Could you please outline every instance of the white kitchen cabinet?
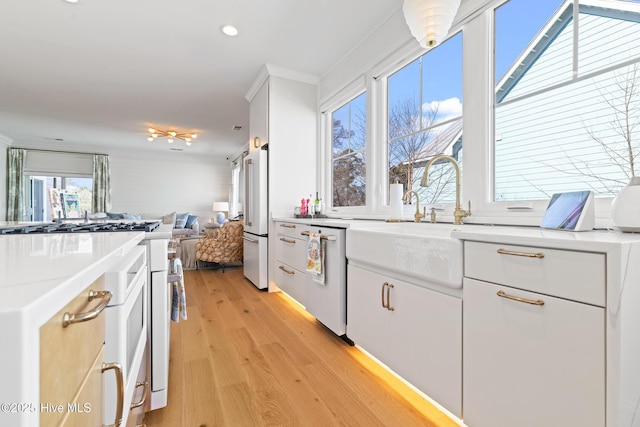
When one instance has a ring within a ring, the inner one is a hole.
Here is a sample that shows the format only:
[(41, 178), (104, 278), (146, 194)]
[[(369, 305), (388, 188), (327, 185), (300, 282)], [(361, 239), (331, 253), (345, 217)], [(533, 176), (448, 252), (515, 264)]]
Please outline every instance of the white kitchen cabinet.
[(250, 143), (249, 148), (251, 151), (256, 150), (268, 143), (268, 94), (269, 96), (268, 84), (266, 81), (256, 93), (250, 104), (250, 126), (249, 124)]
[[(300, 200), (318, 191), (316, 179), (317, 135), (317, 78), (266, 65), (245, 97), (250, 103), (250, 149), (266, 148), (268, 152), (268, 210), (270, 217), (293, 214), (294, 207), (300, 205)], [(278, 268), (275, 261), (275, 236), (277, 232), (272, 221), (269, 227), (268, 257), (269, 261), (269, 290), (275, 290), (274, 282)]]
[(306, 288), (305, 284), (306, 266), (306, 239), (300, 232), (307, 230), (306, 226), (300, 224), (284, 222), (276, 222), (275, 227), (277, 233), (275, 237), (275, 257), (276, 263), (275, 284), (284, 292), (299, 303), (304, 306), (306, 302)]
[[(564, 426), (605, 427), (605, 324), (605, 309), (596, 302), (604, 303), (605, 287), (605, 257), (599, 254), (512, 245), (465, 242), (465, 262), (463, 326), (464, 372), (463, 395), (465, 424), (472, 427)], [(584, 280), (570, 280), (577, 275)], [(551, 296), (555, 292), (563, 297)]]
[(460, 299), (385, 275), (358, 267), (349, 264), (348, 271), (347, 314), (347, 333), (348, 337), (403, 378), (458, 417), (462, 415), (462, 303)]

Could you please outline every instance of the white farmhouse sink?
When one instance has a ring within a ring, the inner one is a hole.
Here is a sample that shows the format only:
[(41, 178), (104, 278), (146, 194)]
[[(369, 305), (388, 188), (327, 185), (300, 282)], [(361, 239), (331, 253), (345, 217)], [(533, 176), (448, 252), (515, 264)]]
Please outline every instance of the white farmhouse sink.
[(462, 241), (451, 237), (451, 231), (470, 226), (446, 224), (416, 223), (381, 223), (361, 224), (347, 229), (346, 257), (350, 260), (403, 274), (439, 285), (454, 288), (462, 288), (463, 264), (463, 256)]

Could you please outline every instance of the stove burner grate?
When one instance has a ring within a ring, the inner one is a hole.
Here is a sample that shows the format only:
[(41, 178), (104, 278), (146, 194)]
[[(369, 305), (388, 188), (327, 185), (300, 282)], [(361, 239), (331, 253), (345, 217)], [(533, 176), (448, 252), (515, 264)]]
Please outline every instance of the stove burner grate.
[(161, 225), (161, 221), (151, 221), (147, 222), (106, 222), (102, 223), (98, 222), (92, 223), (73, 222), (65, 223), (52, 223), (28, 225), (19, 225), (0, 228), (0, 235), (25, 234), (69, 233), (98, 232), (117, 232), (140, 231), (151, 232)]

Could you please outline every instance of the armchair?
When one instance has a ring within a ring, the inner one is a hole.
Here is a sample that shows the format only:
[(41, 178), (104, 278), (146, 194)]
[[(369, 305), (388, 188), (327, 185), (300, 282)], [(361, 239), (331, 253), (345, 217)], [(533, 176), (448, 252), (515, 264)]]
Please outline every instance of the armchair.
[(224, 269), (224, 264), (242, 261), (243, 257), (243, 223), (238, 221), (226, 223), (219, 228), (207, 229), (204, 235), (200, 238), (196, 244), (196, 261), (201, 261), (222, 264)]

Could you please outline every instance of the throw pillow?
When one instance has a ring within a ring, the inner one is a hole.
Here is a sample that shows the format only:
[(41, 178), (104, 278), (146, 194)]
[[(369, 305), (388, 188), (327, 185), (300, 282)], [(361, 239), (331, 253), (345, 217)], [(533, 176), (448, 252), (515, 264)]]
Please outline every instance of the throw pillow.
[(176, 221), (176, 212), (172, 212), (172, 213), (162, 216), (163, 224), (169, 224), (174, 225)]
[(190, 228), (192, 227), (194, 223), (198, 221), (198, 216), (194, 215), (188, 215), (187, 220), (185, 226), (185, 228)]
[(107, 215), (108, 219), (117, 220), (125, 219), (124, 218), (124, 214), (122, 213), (113, 213), (107, 212)]
[(189, 215), (188, 213), (183, 213), (185, 214), (176, 214), (176, 219), (174, 228), (180, 229), (184, 229)]
[(141, 214), (134, 214), (124, 213), (122, 219), (136, 221), (141, 220), (142, 218)]

